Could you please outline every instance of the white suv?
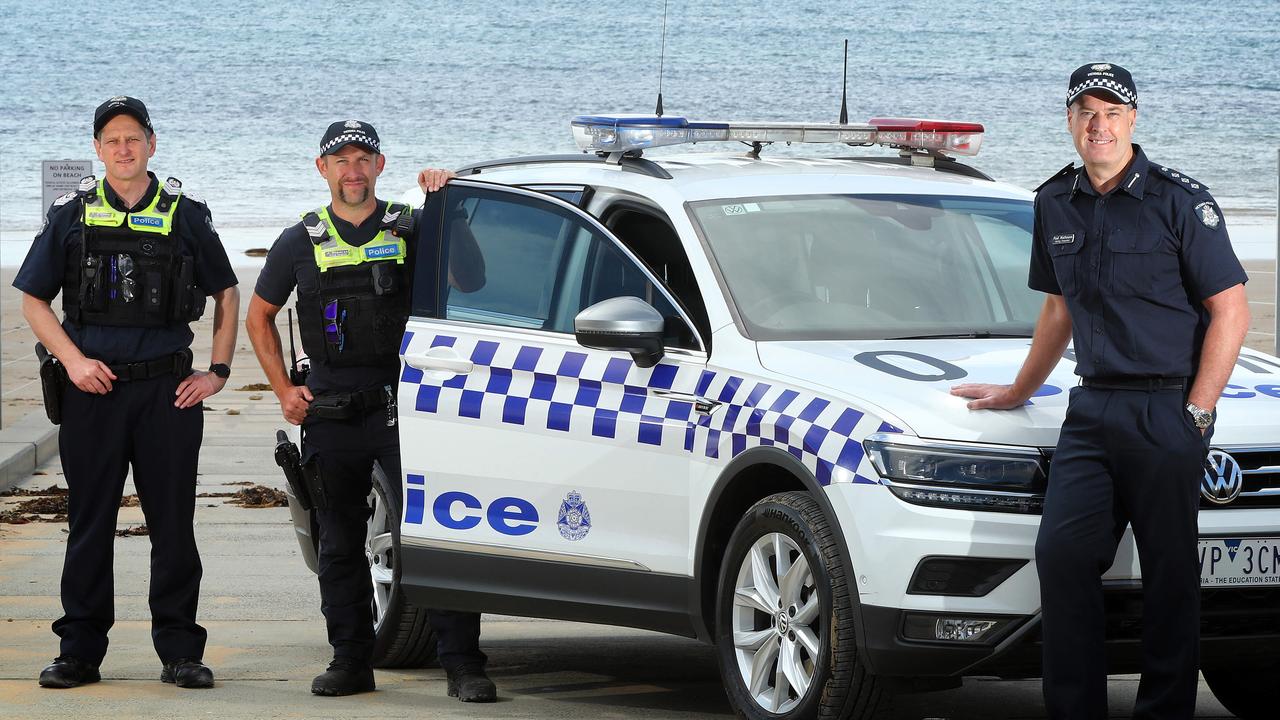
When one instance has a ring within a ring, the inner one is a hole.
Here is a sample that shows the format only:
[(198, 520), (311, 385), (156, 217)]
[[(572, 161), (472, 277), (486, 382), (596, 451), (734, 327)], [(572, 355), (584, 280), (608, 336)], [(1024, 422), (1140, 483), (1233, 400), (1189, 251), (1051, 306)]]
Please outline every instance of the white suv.
[[(1033, 549), (1048, 467), (1074, 376), (1071, 353), (1022, 411), (973, 413), (947, 391), (957, 381), (1006, 382), (1024, 359), (1042, 298), (1025, 286), (1031, 243), (1032, 195), (946, 157), (976, 152), (981, 125), (880, 119), (863, 126), (687, 122), (681, 118), (576, 118), (574, 132), (587, 154), (508, 159), (471, 166), (429, 201), (421, 220), (440, 228), (438, 246), (420, 249), (398, 397), (403, 476), (400, 488), (379, 476), (370, 539), (382, 664), (416, 664), (431, 653), (421, 606), (617, 624), (695, 637), (716, 644), (728, 697), (748, 718), (882, 717), (899, 691), (955, 686), (966, 675), (1025, 677), (1039, 675), (1039, 595)], [(1280, 652), (1280, 359), (1246, 349), (1222, 401), (1201, 504), (1204, 675), (1220, 701), (1242, 717), (1259, 716)], [(1131, 538), (1106, 576), (1110, 672), (1138, 672), (1142, 590)], [(443, 273), (454, 239), (468, 230), (483, 253), (486, 284), (473, 293), (451, 290)], [(783, 158), (775, 141), (889, 145), (899, 151), (887, 157)], [(726, 139), (752, 143), (750, 152), (640, 157), (646, 146)], [(304, 551), (314, 563), (311, 518), (294, 507)]]

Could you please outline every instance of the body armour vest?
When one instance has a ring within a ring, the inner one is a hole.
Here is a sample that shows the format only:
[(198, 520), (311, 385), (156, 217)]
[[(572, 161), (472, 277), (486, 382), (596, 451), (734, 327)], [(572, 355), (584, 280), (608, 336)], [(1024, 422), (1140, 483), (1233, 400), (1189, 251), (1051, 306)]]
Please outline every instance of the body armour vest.
[(370, 242), (358, 247), (346, 243), (333, 227), (327, 207), (305, 214), (302, 220), (312, 243), (314, 259), (320, 273), (315, 293), (299, 293), (297, 305), (301, 339), (306, 355), (334, 367), (379, 365), (397, 357), (409, 313), (409, 290), (405, 262), (408, 254), (405, 239), (410, 235), (413, 225), (412, 210), (406, 205), (389, 202), (378, 233)]
[(145, 209), (130, 213), (117, 210), (106, 199), (103, 183), (90, 176), (82, 179), (79, 191), (81, 205), (82, 243), (77, 266), (68, 268), (64, 278), (63, 309), (67, 318), (76, 324), (133, 327), (161, 327), (198, 320), (205, 309), (206, 298), (194, 283), (194, 257), (184, 254), (180, 238), (175, 232), (174, 220), (181, 193), (181, 183), (171, 177), (161, 186)]

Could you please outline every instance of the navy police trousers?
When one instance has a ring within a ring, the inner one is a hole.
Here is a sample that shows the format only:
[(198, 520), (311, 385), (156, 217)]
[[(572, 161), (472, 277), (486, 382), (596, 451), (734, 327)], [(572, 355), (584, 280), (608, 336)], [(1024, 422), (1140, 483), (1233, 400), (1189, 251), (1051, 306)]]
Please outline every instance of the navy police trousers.
[(1198, 679), (1199, 639), (1199, 570), (1197, 550), (1199, 489), (1209, 442), (1185, 410), (1186, 390), (1106, 390), (1072, 387), (1067, 415), (1052, 463), (1043, 517), (1036, 545), (1036, 561), (1041, 584), (1044, 664), (1044, 695), (1051, 718), (1078, 720), (1107, 717), (1107, 676), (1102, 575), (1111, 565), (1125, 529), (1131, 525), (1137, 545), (1143, 583), (1142, 672), (1133, 718), (1168, 720), (1193, 717)]
[(98, 666), (107, 652), (109, 630), (114, 622), (113, 544), (124, 483), (130, 466), (149, 534), (152, 555), (149, 594), (154, 649), (164, 663), (183, 658), (202, 659), (207, 631), (195, 622), (202, 570), (193, 528), (196, 476), (204, 422), (202, 404), (184, 410), (173, 407), (178, 378), (169, 374), (147, 380), (117, 381), (106, 395), (85, 393), (68, 383), (63, 400), (58, 446), (69, 491), (69, 532), (60, 589), (64, 614), (51, 628), (61, 638), (60, 652)]
[[(367, 663), (373, 659), (375, 639), (372, 608), (373, 590), (365, 547), (367, 524), (372, 512), (367, 500), (371, 490), (371, 474), (375, 460), (380, 464), (391, 484), (390, 490), (399, 508), (401, 473), (398, 427), (386, 425), (387, 414), (384, 408), (358, 413), (353, 418), (340, 420), (309, 417), (303, 423), (304, 436), (302, 452), (304, 464), (317, 457), (328, 499), (328, 509), (316, 509), (319, 533), (318, 575), (323, 613), (335, 657), (344, 657)], [(483, 665), (488, 658), (479, 650), (480, 620), (479, 613), (430, 610), (427, 617), (437, 639), (437, 656), (441, 666), (449, 672), (463, 665)], [(399, 523), (398, 512), (390, 520)]]

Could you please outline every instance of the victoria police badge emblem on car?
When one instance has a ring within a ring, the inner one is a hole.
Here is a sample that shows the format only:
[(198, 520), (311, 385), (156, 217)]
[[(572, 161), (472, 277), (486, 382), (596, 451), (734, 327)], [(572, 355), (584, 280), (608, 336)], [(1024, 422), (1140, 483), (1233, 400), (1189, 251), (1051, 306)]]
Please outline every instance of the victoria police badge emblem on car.
[(559, 509), (557, 524), (559, 532), (563, 538), (573, 541), (581, 540), (587, 535), (591, 527), (590, 513), (580, 493), (575, 490), (567, 494)]

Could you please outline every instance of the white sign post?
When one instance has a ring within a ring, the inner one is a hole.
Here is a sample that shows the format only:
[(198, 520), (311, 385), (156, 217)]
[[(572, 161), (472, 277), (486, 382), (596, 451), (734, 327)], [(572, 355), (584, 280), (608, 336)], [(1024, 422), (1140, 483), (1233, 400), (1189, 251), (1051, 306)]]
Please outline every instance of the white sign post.
[(41, 212), (42, 220), (44, 214), (55, 199), (63, 194), (77, 189), (81, 178), (93, 173), (93, 160), (46, 160), (42, 163), (42, 207)]

